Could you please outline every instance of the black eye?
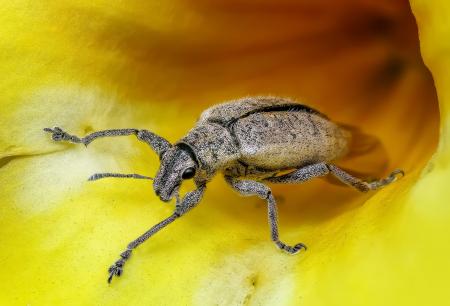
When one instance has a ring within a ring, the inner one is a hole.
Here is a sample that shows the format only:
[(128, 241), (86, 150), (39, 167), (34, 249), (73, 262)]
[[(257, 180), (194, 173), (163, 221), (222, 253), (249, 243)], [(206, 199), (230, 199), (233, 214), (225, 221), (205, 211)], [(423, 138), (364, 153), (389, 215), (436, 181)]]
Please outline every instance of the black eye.
[(182, 179), (190, 179), (190, 178), (194, 177), (195, 173), (195, 169), (193, 167), (189, 167), (191, 168), (188, 168), (184, 171), (182, 175)]

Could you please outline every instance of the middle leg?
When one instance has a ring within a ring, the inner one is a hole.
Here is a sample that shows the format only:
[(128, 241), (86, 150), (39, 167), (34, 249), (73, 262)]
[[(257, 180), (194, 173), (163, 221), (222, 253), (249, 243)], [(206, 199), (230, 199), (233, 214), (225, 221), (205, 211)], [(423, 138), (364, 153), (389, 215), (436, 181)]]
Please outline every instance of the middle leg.
[(255, 181), (247, 180), (238, 180), (232, 177), (226, 176), (225, 179), (230, 186), (237, 191), (242, 195), (247, 196), (257, 195), (261, 198), (266, 200), (268, 205), (268, 216), (272, 241), (276, 244), (278, 248), (292, 254), (299, 252), (302, 248), (307, 249), (303, 243), (299, 243), (293, 246), (290, 246), (286, 244), (279, 239), (277, 206), (275, 200), (269, 187), (261, 183)]

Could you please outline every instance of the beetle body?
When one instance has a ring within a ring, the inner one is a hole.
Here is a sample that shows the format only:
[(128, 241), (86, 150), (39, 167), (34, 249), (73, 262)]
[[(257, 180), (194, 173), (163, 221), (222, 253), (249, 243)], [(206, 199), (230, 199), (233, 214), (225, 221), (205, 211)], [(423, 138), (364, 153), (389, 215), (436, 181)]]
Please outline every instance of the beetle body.
[(204, 179), (211, 178), (218, 170), (229, 176), (260, 178), (271, 176), (283, 170), (298, 168), (308, 164), (333, 161), (345, 155), (349, 149), (351, 138), (350, 132), (329, 120), (326, 116), (307, 106), (296, 103), (290, 100), (270, 97), (257, 97), (255, 98), (245, 98), (214, 106), (204, 111), (196, 125), (187, 135), (178, 142), (188, 145), (195, 154), (199, 164), (200, 172)]
[[(154, 193), (164, 202), (176, 197), (176, 206), (172, 215), (155, 225), (142, 235), (130, 243), (120, 257), (109, 269), (109, 283), (114, 276), (121, 276), (124, 265), (134, 249), (163, 228), (195, 207), (200, 201), (206, 188), (206, 184), (218, 173), (222, 173), (230, 187), (244, 196), (258, 196), (267, 202), (271, 239), (279, 249), (294, 254), (307, 247), (301, 243), (291, 246), (286, 244), (279, 239), (276, 201), (271, 191), (265, 183), (301, 183), (316, 177), (323, 177), (330, 174), (343, 183), (364, 192), (377, 189), (389, 184), (395, 180), (397, 174), (403, 174), (402, 170), (395, 170), (387, 178), (368, 182), (361, 180), (331, 163), (348, 155), (361, 154), (360, 145), (368, 142), (360, 139), (362, 134), (356, 129), (335, 123), (319, 112), (307, 106), (296, 103), (288, 99), (273, 97), (248, 97), (214, 106), (204, 111), (195, 125), (188, 134), (173, 145), (164, 138), (146, 130), (132, 129), (119, 129), (98, 131), (81, 138), (67, 133), (58, 127), (43, 129), (52, 134), (53, 140), (87, 144), (100, 137), (135, 135), (140, 140), (148, 144), (160, 157), (160, 166), (153, 182)], [(89, 180), (111, 177), (146, 179), (152, 178), (137, 174), (96, 173)], [(183, 180), (194, 178), (196, 189), (187, 193), (181, 200), (177, 194)]]

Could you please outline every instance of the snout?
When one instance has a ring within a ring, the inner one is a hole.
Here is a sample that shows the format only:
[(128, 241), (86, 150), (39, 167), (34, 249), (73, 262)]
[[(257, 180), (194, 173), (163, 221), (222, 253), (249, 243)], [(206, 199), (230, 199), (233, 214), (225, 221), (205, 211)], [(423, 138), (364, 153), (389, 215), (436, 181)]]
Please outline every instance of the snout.
[(175, 195), (179, 187), (179, 185), (178, 185), (171, 188), (159, 188), (155, 189), (155, 193), (158, 197), (159, 195), (160, 200), (164, 202), (169, 202)]
[(172, 197), (169, 195), (159, 195), (161, 201), (165, 202), (169, 202), (170, 201)]

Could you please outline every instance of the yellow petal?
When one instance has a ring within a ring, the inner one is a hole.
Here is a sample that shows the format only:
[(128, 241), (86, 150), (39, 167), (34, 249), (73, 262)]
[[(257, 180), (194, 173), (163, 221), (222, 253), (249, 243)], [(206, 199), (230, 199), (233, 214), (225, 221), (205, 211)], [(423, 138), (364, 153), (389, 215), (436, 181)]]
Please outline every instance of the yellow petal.
[[(436, 94), (432, 79), (421, 59), (415, 21), (407, 3), (399, 1), (321, 3), (281, 1), (179, 1), (145, 4), (138, 2), (78, 1), (12, 1), (2, 4), (0, 15), (1, 92), (0, 131), (0, 221), (1, 305), (342, 305), (442, 305), (448, 300), (447, 287), (449, 240), (448, 171), (449, 151), (449, 95), (446, 14), (450, 8), (437, 1), (413, 1), (413, 10), (417, 18), (423, 55), (433, 75), (439, 100), (441, 132)], [(290, 96), (310, 104), (340, 122), (356, 125), (381, 139), (390, 157), (389, 169), (404, 168), (408, 176), (378, 192), (366, 195), (318, 180), (299, 186), (273, 186), (279, 203), (281, 236), (288, 243), (306, 242), (310, 249), (296, 256), (288, 256), (276, 250), (269, 238), (265, 203), (255, 198), (240, 198), (231, 191), (219, 176), (210, 185), (200, 206), (138, 248), (127, 264), (123, 276), (107, 285), (107, 267), (115, 261), (127, 243), (172, 212), (173, 206), (159, 202), (148, 181), (108, 180), (85, 182), (92, 173), (106, 171), (155, 175), (159, 160), (146, 146), (131, 138), (103, 139), (87, 147), (51, 142), (41, 128), (57, 125), (79, 135), (106, 128), (146, 128), (175, 141), (187, 132), (203, 109), (223, 100), (262, 94)]]

